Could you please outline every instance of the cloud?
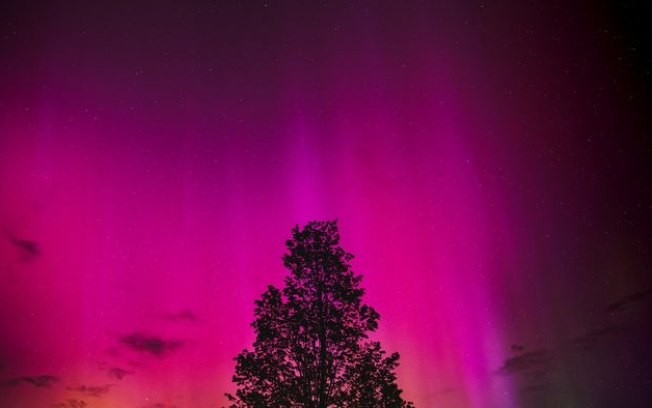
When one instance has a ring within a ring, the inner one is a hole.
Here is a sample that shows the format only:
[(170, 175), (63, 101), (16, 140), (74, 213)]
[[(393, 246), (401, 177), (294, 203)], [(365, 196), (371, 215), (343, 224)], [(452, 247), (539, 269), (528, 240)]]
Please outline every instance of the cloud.
[(155, 404), (150, 404), (140, 407), (143, 408), (178, 408), (177, 406), (164, 404), (165, 403), (153, 403)]
[(113, 378), (117, 380), (121, 380), (128, 375), (134, 374), (134, 372), (130, 370), (105, 362), (100, 362), (99, 367), (100, 370), (106, 373), (107, 376)]
[(607, 338), (611, 338), (625, 331), (622, 328), (610, 325), (603, 326), (604, 327), (590, 331), (571, 339), (571, 344), (577, 348), (581, 350), (590, 350), (600, 341)]
[(19, 238), (15, 236), (8, 236), (9, 240), (15, 247), (19, 249), (24, 256), (24, 260), (30, 260), (40, 255), (40, 250), (39, 246), (35, 241)]
[(524, 373), (528, 373), (545, 372), (549, 370), (553, 361), (557, 359), (557, 355), (553, 351), (545, 349), (540, 349), (520, 354), (514, 357), (507, 358), (499, 371), (500, 374), (510, 375)]
[(107, 369), (107, 374), (111, 377), (120, 380), (124, 378), (124, 377), (128, 375), (133, 374), (133, 372), (122, 368), (120, 367), (115, 366)]
[(164, 316), (165, 319), (171, 321), (178, 321), (197, 322), (198, 320), (197, 316), (190, 310), (186, 309), (176, 313), (172, 314), (168, 314)]
[(83, 408), (87, 406), (86, 402), (82, 400), (73, 399), (69, 399), (64, 402), (58, 403), (53, 405), (54, 408)]
[(87, 407), (87, 403), (86, 402), (82, 400), (73, 399), (69, 399), (64, 402), (59, 403), (55, 404), (52, 405), (53, 408), (82, 408)]
[(512, 344), (510, 347), (510, 351), (517, 353), (520, 353), (524, 351), (525, 347), (522, 345), (516, 344)]
[(650, 288), (641, 291), (637, 291), (627, 295), (616, 301), (611, 303), (606, 307), (606, 311), (612, 313), (625, 311), (634, 307), (639, 303), (643, 301), (652, 295), (652, 288)]
[(141, 353), (146, 353), (161, 358), (183, 346), (184, 342), (180, 340), (167, 340), (157, 336), (148, 335), (137, 332), (121, 337), (121, 343), (134, 351)]
[(30, 384), (38, 388), (50, 388), (54, 383), (58, 381), (57, 377), (50, 375), (41, 375), (37, 376), (25, 376), (12, 378), (5, 381), (0, 384), (5, 387), (10, 387), (17, 386), (23, 384)]
[(68, 387), (67, 389), (71, 391), (75, 391), (80, 393), (86, 396), (95, 397), (99, 397), (109, 392), (110, 388), (114, 386), (114, 384), (108, 384), (100, 386), (91, 386), (81, 385), (77, 387)]

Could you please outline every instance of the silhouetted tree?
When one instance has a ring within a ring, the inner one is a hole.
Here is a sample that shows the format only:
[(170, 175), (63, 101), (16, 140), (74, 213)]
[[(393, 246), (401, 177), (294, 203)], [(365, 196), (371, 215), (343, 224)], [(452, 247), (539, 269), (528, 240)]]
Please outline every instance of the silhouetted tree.
[(369, 340), (367, 333), (378, 329), (379, 314), (372, 308), (360, 302), (364, 292), (360, 285), (362, 277), (352, 271), (350, 264), (353, 256), (340, 247), (336, 221), (308, 223), (304, 228), (295, 227), (292, 231), (292, 239), (286, 243), (289, 252), (283, 256), (283, 263), (292, 272), (285, 280), (285, 286), (282, 290), (270, 285), (259, 300), (255, 301), (255, 319), (252, 325), (257, 335), (252, 350), (244, 350), (235, 358), (236, 368), (233, 380), (238, 387), (235, 396), (227, 394), (233, 408), (301, 407), (306, 408), (351, 407), (359, 408), (396, 407), (413, 407), (412, 403), (403, 400), (396, 379), (395, 369), (398, 365), (399, 353), (387, 355), (378, 342)]

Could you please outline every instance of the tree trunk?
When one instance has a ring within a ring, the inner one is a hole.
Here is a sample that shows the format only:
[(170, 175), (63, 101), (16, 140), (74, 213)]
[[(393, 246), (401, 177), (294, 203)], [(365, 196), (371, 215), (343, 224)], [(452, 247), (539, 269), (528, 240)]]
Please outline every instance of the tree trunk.
[[(319, 381), (318, 392), (319, 398), (318, 400), (319, 408), (327, 408), (326, 381), (327, 380), (326, 376), (327, 372), (326, 365), (327, 350), (326, 331), (326, 321), (322, 282), (321, 281), (318, 290), (318, 309), (319, 329), (319, 333), (318, 333), (320, 345), (319, 368)], [(322, 272), (322, 279), (323, 277), (323, 270)]]

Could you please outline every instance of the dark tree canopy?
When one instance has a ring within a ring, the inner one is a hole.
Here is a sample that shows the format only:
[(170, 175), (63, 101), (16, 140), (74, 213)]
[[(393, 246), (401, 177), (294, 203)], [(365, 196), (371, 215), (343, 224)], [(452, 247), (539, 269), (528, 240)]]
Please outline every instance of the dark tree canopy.
[(243, 350), (236, 358), (236, 368), (233, 380), (238, 387), (235, 396), (228, 394), (232, 408), (304, 407), (309, 408), (346, 407), (357, 408), (398, 407), (413, 407), (412, 403), (402, 399), (395, 372), (399, 358), (398, 353), (388, 355), (377, 341), (369, 340), (367, 334), (378, 327), (379, 314), (361, 301), (364, 291), (360, 286), (362, 276), (353, 272), (349, 263), (353, 257), (339, 246), (339, 236), (336, 221), (309, 222), (304, 228), (294, 227), (291, 238), (286, 244), (289, 252), (283, 256), (284, 265), (292, 272), (285, 280), (285, 286), (282, 290), (270, 285), (259, 300), (255, 302), (255, 319), (252, 325), (257, 335), (252, 350)]

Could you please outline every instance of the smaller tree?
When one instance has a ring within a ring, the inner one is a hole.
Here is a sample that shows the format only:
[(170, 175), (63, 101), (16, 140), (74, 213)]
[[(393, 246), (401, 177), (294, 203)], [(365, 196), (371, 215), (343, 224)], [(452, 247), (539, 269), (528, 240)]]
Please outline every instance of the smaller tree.
[(284, 265), (292, 272), (285, 280), (285, 286), (282, 290), (270, 285), (255, 305), (253, 328), (256, 334), (253, 350), (244, 350), (235, 358), (236, 370), (233, 380), (237, 386), (236, 395), (226, 394), (231, 402), (230, 408), (270, 408), (274, 407), (301, 408), (411, 408), (413, 404), (402, 399), (395, 372), (399, 358), (398, 352), (387, 356), (379, 342), (368, 340), (368, 334), (378, 327), (379, 314), (361, 301), (364, 291), (360, 286), (362, 277), (351, 270), (350, 262), (353, 257), (339, 246), (339, 235), (335, 221), (308, 223), (304, 228), (294, 227), (291, 240), (286, 243), (289, 252), (283, 256)]

